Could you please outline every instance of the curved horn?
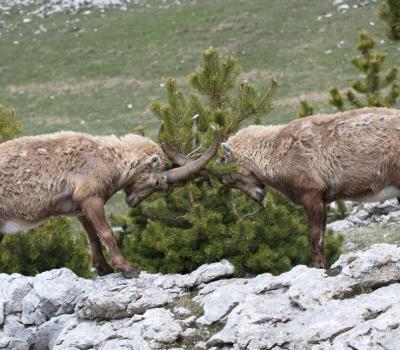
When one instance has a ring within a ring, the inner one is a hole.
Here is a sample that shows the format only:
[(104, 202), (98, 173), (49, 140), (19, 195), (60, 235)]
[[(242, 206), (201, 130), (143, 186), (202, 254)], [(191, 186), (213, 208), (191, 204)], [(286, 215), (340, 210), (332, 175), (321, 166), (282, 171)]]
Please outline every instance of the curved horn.
[(167, 183), (170, 184), (183, 180), (198, 172), (206, 165), (208, 161), (212, 159), (216, 153), (218, 149), (219, 142), (218, 131), (215, 127), (211, 126), (214, 131), (214, 138), (213, 143), (207, 151), (199, 158), (186, 164), (183, 166), (169, 170), (164, 173), (165, 174)]
[(165, 141), (161, 141), (161, 135), (163, 131), (164, 124), (162, 123), (159, 130), (158, 136), (161, 148), (163, 151), (174, 164), (181, 166), (185, 165), (188, 161), (187, 157), (177, 151)]

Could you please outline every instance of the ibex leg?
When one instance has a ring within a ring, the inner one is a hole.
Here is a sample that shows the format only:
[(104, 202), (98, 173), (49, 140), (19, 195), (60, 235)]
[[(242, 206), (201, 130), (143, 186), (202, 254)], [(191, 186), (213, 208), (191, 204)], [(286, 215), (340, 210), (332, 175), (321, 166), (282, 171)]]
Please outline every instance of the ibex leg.
[(326, 206), (317, 194), (311, 195), (312, 194), (304, 196), (303, 203), (307, 215), (308, 221), (309, 230), (313, 252), (313, 259), (311, 265), (318, 268), (326, 268), (327, 263), (326, 258), (324, 251), (324, 236), (326, 225), (327, 214), (327, 210)]
[(130, 278), (137, 278), (140, 271), (133, 267), (133, 265), (124, 259), (118, 247), (111, 228), (106, 219), (104, 208), (104, 202), (99, 198), (94, 198), (87, 199), (81, 203), (81, 208), (84, 215), (91, 224), (99, 237), (101, 242), (107, 249), (111, 258), (113, 267), (122, 272), (125, 277)]
[(109, 266), (105, 259), (103, 254), (100, 240), (97, 235), (96, 231), (91, 224), (84, 216), (78, 217), (78, 218), (85, 230), (88, 236), (91, 250), (92, 262), (93, 267), (95, 268), (97, 272), (100, 276), (108, 274), (114, 272), (113, 268)]

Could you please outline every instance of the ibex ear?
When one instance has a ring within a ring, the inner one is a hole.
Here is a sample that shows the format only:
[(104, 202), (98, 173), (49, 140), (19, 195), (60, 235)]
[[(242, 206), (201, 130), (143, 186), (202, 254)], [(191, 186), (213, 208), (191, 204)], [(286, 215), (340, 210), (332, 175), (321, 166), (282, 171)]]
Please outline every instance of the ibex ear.
[(152, 168), (156, 168), (161, 167), (162, 163), (161, 158), (156, 154), (150, 157), (149, 163)]
[(235, 159), (233, 151), (230, 146), (226, 143), (221, 143), (221, 145), (225, 160), (225, 163), (229, 163), (234, 161)]

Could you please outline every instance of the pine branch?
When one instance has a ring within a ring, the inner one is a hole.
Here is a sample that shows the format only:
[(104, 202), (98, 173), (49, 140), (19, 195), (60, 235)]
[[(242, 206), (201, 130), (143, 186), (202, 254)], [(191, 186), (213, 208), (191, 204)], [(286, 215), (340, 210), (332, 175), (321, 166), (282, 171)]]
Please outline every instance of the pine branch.
[(363, 107), (363, 105), (361, 101), (357, 99), (353, 92), (349, 91), (347, 91), (346, 94), (346, 96), (349, 102), (356, 107), (359, 108)]
[(301, 100), (300, 103), (300, 110), (298, 114), (299, 119), (300, 118), (303, 118), (314, 114), (314, 110), (312, 106), (310, 106), (306, 100)]
[(329, 92), (330, 92), (331, 98), (329, 101), (330, 104), (336, 107), (339, 111), (343, 111), (344, 109), (344, 100), (338, 89), (335, 87), (333, 88), (331, 88)]
[(173, 217), (154, 215), (147, 215), (147, 218), (152, 221), (158, 221), (163, 223), (169, 226), (174, 227), (181, 228), (185, 229), (190, 228), (194, 225), (193, 224), (183, 219), (183, 216), (177, 217)]

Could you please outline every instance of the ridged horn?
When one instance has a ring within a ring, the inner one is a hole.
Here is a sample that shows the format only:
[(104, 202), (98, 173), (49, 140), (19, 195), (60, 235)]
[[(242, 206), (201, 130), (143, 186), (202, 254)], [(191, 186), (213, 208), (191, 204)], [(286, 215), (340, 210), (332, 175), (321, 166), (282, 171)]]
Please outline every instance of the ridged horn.
[(199, 158), (193, 161), (189, 162), (183, 166), (169, 170), (164, 173), (168, 184), (172, 184), (186, 179), (192, 175), (198, 173), (207, 163), (210, 160), (214, 157), (217, 152), (219, 144), (219, 140), (218, 131), (215, 127), (211, 126), (214, 132), (214, 137), (213, 142), (209, 149)]
[(163, 132), (163, 130), (164, 124), (162, 123), (160, 127), (158, 135), (159, 141), (161, 148), (163, 151), (173, 163), (179, 166), (184, 166), (188, 161), (187, 157), (183, 154), (177, 151), (170, 145), (166, 142), (161, 140), (161, 136)]

